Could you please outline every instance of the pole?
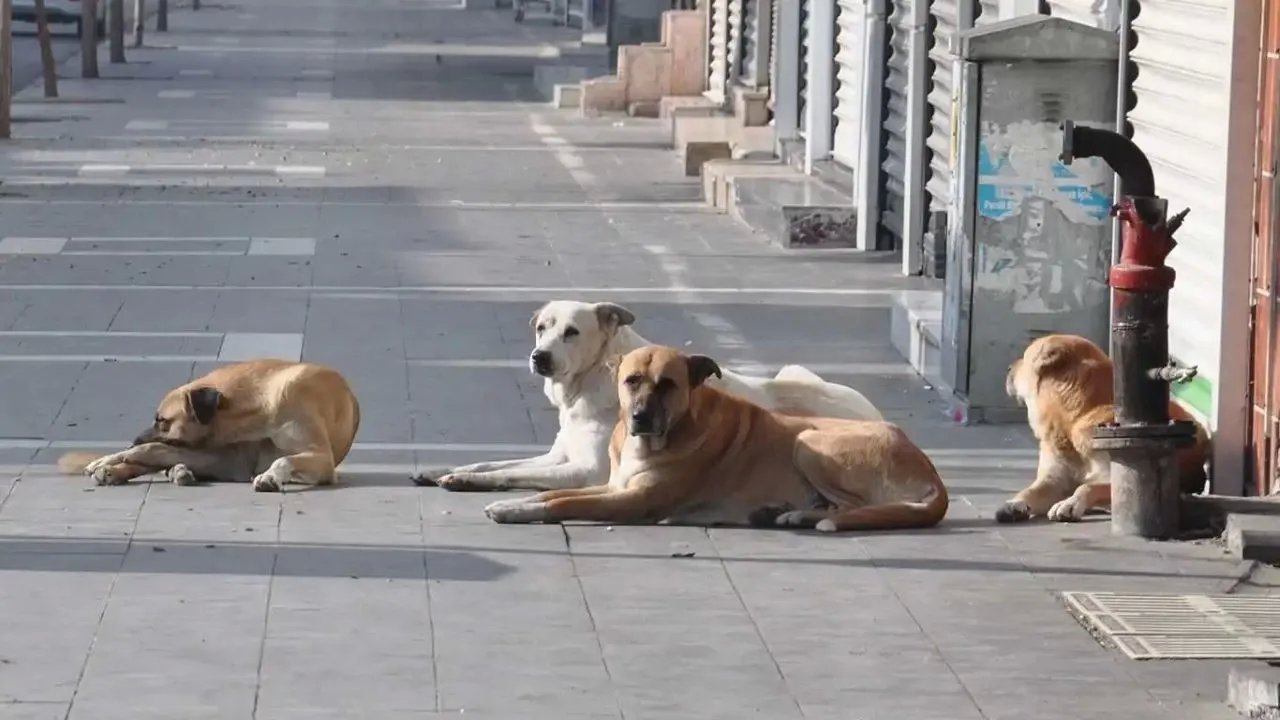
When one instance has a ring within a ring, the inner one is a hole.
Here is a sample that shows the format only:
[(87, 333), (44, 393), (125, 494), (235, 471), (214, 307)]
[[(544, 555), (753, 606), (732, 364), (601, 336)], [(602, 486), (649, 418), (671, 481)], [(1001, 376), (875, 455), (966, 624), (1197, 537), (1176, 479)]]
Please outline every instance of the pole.
[(157, 32), (168, 32), (168, 0), (158, 0), (156, 27)]
[(144, 40), (146, 10), (145, 7), (145, 0), (134, 0), (133, 6), (134, 10), (133, 27), (133, 47), (142, 47)]
[(0, 48), (0, 138), (11, 138), (12, 54), (12, 0), (0, 0)]
[(81, 44), (81, 74), (82, 78), (90, 79), (99, 77), (98, 57), (97, 48), (98, 41), (97, 32), (97, 3), (101, 0), (81, 0), (80, 34)]
[(197, 11), (201, 9), (201, 4), (200, 0), (192, 0), (192, 7), (193, 11)]
[(108, 13), (109, 61), (114, 64), (126, 62), (124, 43), (124, 32), (125, 28), (124, 15), (124, 0), (109, 0)]
[(40, 46), (44, 87), (44, 94), (46, 98), (54, 98), (58, 97), (56, 64), (52, 49), (51, 37), (48, 25), (45, 0), (35, 0), (35, 6), (38, 40)]

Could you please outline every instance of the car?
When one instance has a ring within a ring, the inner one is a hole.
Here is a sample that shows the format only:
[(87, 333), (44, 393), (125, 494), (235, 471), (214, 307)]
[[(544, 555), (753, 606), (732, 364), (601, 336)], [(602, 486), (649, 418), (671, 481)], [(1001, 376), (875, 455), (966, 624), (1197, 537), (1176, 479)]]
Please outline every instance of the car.
[[(74, 24), (77, 36), (81, 34), (81, 0), (45, 0), (44, 5), (49, 24)], [(36, 19), (36, 9), (34, 0), (12, 0), (12, 20), (17, 21), (34, 23)], [(107, 0), (98, 0), (95, 8), (97, 16), (96, 29), (98, 37), (105, 35), (105, 21)]]

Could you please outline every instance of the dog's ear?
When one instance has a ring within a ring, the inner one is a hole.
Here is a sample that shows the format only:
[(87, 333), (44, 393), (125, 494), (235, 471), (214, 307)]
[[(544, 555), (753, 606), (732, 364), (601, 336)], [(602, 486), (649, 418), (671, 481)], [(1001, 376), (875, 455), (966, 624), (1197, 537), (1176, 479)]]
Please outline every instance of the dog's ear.
[(189, 413), (201, 424), (209, 424), (216, 413), (224, 404), (224, 396), (217, 390), (210, 387), (198, 387), (187, 391), (186, 398)]
[(719, 366), (712, 358), (701, 355), (692, 355), (687, 358), (687, 365), (689, 373), (689, 383), (691, 389), (700, 385), (711, 376), (722, 377), (722, 372)]
[(637, 317), (629, 310), (617, 304), (606, 302), (601, 302), (594, 305), (599, 324), (603, 328), (610, 330), (633, 324)]
[(545, 303), (544, 305), (538, 307), (532, 314), (529, 320), (529, 324), (530, 328), (536, 328), (537, 323), (538, 319), (542, 312), (546, 307)]

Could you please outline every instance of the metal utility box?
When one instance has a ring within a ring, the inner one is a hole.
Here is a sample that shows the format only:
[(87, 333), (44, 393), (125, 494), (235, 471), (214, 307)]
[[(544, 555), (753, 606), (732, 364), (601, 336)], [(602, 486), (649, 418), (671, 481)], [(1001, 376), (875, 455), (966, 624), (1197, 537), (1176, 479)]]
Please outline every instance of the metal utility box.
[(959, 32), (952, 38), (953, 75), (958, 94), (952, 117), (952, 203), (949, 214), (942, 330), (942, 373), (953, 402), (953, 415), (964, 422), (1025, 422), (1025, 411), (1004, 391), (1007, 368), (1033, 338), (1056, 332), (1083, 335), (1106, 349), (1109, 335), (1109, 292), (1107, 274), (1111, 259), (1113, 174), (1101, 159), (1075, 160), (1069, 168), (1058, 160), (1062, 145), (1061, 121), (1068, 118), (1080, 124), (1114, 129), (1119, 45), (1115, 34), (1059, 18), (1032, 15)]

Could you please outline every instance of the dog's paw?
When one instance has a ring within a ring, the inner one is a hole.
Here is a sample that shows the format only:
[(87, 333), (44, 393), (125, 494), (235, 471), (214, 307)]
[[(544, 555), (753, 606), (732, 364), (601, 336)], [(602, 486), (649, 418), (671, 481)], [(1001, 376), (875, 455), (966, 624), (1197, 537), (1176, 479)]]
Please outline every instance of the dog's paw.
[(195, 474), (185, 464), (178, 464), (171, 467), (166, 471), (166, 475), (171, 482), (176, 485), (185, 486), (195, 485), (197, 481)]
[(497, 484), (480, 482), (473, 476), (465, 474), (455, 474), (449, 473), (436, 478), (436, 485), (448, 491), (459, 492), (480, 492), (506, 489), (503, 485)]
[(438, 486), (438, 481), (440, 477), (447, 475), (447, 471), (426, 471), (414, 474), (409, 478), (414, 485), (422, 487), (431, 487)]
[(816, 523), (814, 527), (815, 530), (822, 533), (833, 533), (837, 531), (838, 527), (835, 521), (829, 518), (824, 518)]
[(776, 525), (779, 517), (792, 509), (790, 505), (782, 504), (784, 505), (770, 505), (760, 507), (750, 512), (747, 519), (748, 525), (752, 527), (771, 527)]
[(1086, 512), (1086, 507), (1073, 496), (1052, 505), (1046, 516), (1051, 520), (1057, 522), (1076, 522), (1081, 520)]
[(544, 514), (545, 504), (532, 502), (524, 499), (494, 501), (485, 507), (484, 512), (490, 519), (498, 523), (529, 523), (541, 520)]
[(110, 467), (120, 463), (122, 458), (122, 453), (114, 453), (97, 458), (85, 466), (85, 473), (95, 478), (99, 471), (103, 471)]
[(252, 482), (253, 488), (256, 492), (280, 492), (283, 486), (278, 480), (275, 474), (269, 469), (269, 470), (260, 474), (254, 478)]
[(1030, 519), (1031, 515), (1030, 509), (1027, 503), (1019, 501), (1010, 501), (1005, 503), (996, 511), (995, 516), (996, 521), (1003, 524), (1024, 522)]
[(793, 510), (779, 514), (774, 520), (774, 524), (778, 527), (789, 527), (793, 528), (812, 527), (814, 523), (809, 518), (806, 512)]
[(110, 466), (101, 466), (87, 473), (97, 486), (108, 486), (121, 485), (125, 484), (128, 480), (116, 476), (112, 471)]

